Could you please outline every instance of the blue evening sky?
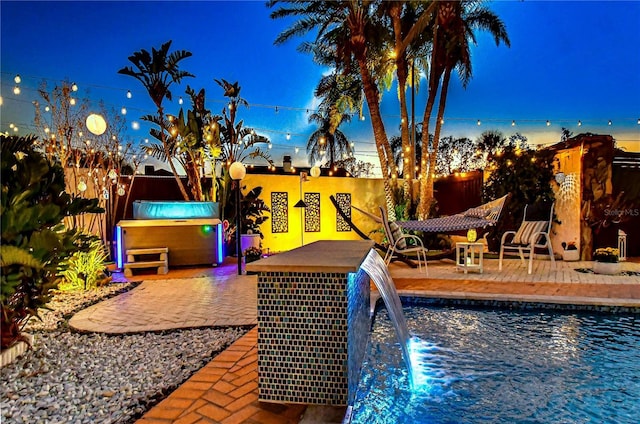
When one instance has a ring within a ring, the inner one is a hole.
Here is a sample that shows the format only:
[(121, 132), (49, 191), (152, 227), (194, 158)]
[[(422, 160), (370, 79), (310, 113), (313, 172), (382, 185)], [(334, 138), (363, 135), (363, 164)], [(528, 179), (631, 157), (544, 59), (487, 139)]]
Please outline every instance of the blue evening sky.
[[(188, 84), (197, 89), (206, 88), (209, 109), (218, 114), (224, 105), (222, 93), (213, 78), (240, 82), (243, 97), (252, 105), (239, 116), (273, 141), (272, 156), (277, 164), (285, 154), (294, 156), (294, 165), (306, 165), (305, 142), (316, 126), (307, 123), (307, 109), (314, 109), (313, 91), (324, 69), (314, 64), (310, 56), (296, 52), (299, 38), (283, 46), (275, 46), (272, 41), (290, 22), (270, 19), (264, 1), (197, 1), (187, 2), (25, 1), (1, 1), (0, 50), (1, 84), (0, 131), (8, 131), (12, 122), (24, 133), (33, 131), (32, 101), (37, 99), (36, 87), (45, 78), (50, 86), (64, 79), (78, 83), (80, 94), (96, 104), (101, 100), (116, 110), (126, 106), (128, 123), (141, 122), (141, 129), (128, 131), (132, 141), (148, 138), (148, 128), (139, 118), (154, 111), (154, 106), (139, 82), (116, 72), (131, 63), (126, 58), (135, 51), (157, 47), (167, 40), (173, 40), (172, 49), (188, 50), (194, 55), (181, 63), (183, 68), (196, 76), (173, 88), (174, 102), (164, 102), (167, 113), (177, 113), (180, 107), (176, 101)], [(465, 91), (456, 78), (451, 81), (442, 135), (464, 136), (474, 139), (483, 131), (497, 129), (508, 135), (518, 131), (535, 144), (547, 144), (559, 141), (562, 126), (576, 133), (587, 132), (613, 135), (620, 147), (640, 152), (640, 1), (503, 1), (488, 4), (506, 23), (512, 47), (496, 46), (491, 38), (481, 32), (473, 52), (473, 78)], [(355, 142), (356, 153), (363, 160), (377, 164), (369, 118), (363, 122), (356, 119), (340, 129)], [(388, 134), (397, 135), (399, 119), (396, 87), (383, 94), (383, 111)], [(422, 117), (426, 95), (425, 79), (416, 99), (416, 118)], [(13, 95), (14, 74), (22, 75), (21, 95)], [(134, 94), (132, 99), (125, 98), (128, 89)]]

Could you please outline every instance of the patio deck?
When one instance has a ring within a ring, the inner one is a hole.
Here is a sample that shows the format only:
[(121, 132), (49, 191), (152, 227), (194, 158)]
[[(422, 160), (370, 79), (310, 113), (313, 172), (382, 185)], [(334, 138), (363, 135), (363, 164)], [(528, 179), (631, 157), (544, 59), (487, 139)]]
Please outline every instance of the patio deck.
[[(456, 270), (453, 261), (430, 261), (428, 277), (401, 263), (391, 264), (389, 268), (401, 295), (466, 299), (497, 300), (640, 307), (640, 276), (606, 276), (577, 272), (576, 268), (591, 268), (588, 262), (557, 262), (554, 269), (549, 261), (535, 261), (534, 271), (530, 276), (518, 260), (506, 260), (502, 271), (498, 271), (497, 259), (484, 261), (485, 272), (465, 274)], [(333, 417), (321, 417), (327, 410), (298, 405), (271, 404), (258, 401), (257, 371), (257, 328), (253, 328), (137, 421), (142, 424), (191, 423), (257, 423), (340, 422), (341, 408), (329, 410)], [(136, 309), (145, 303), (145, 316), (149, 316), (149, 330), (156, 329), (171, 304), (174, 313), (169, 318), (175, 326), (175, 316), (182, 314), (183, 319), (189, 320), (189, 326), (210, 325), (212, 316), (206, 316), (208, 322), (198, 323), (197, 317), (190, 317), (187, 311), (176, 311), (176, 293), (167, 282), (153, 286), (154, 280), (180, 280), (187, 284), (198, 284), (198, 289), (191, 294), (186, 290), (181, 290), (181, 296), (195, 296), (200, 304), (206, 299), (211, 299), (211, 311), (218, 310), (219, 315), (227, 315), (234, 311), (243, 310), (242, 320), (250, 319), (252, 295), (240, 297), (228, 296), (228, 302), (222, 304), (206, 291), (221, 293), (237, 284), (246, 287), (252, 287), (252, 276), (236, 276), (235, 262), (231, 261), (218, 268), (194, 268), (171, 269), (168, 275), (135, 275), (132, 280), (145, 280), (145, 291), (153, 293), (153, 305), (148, 304), (150, 298), (128, 299), (125, 310), (119, 304), (119, 325), (126, 326), (119, 331), (127, 332), (126, 322), (136, 323), (132, 331), (140, 331), (144, 324), (140, 319), (129, 321), (122, 314), (136, 315)], [(623, 263), (623, 270), (640, 272), (640, 258)], [(113, 323), (102, 321), (104, 330), (113, 332)], [(93, 313), (93, 318), (107, 319), (109, 313)], [(94, 319), (91, 321), (92, 331), (100, 331)], [(233, 325), (233, 319), (224, 319), (226, 325)], [(125, 278), (120, 274), (115, 274), (116, 281)], [(210, 284), (201, 284), (202, 276)], [(190, 303), (182, 301), (183, 306)]]

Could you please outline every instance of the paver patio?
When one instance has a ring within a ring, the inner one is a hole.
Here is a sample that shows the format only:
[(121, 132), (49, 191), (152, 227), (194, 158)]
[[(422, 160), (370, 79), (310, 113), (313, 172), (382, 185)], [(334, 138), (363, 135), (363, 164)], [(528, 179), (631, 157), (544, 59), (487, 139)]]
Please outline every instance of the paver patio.
[[(251, 325), (256, 324), (256, 276), (237, 276), (235, 264), (230, 262), (216, 268), (174, 269), (167, 275), (137, 275), (131, 279), (145, 282), (129, 293), (110, 299), (78, 313), (71, 321), (72, 326), (88, 331), (107, 332), (133, 332), (198, 326)], [(401, 263), (390, 264), (389, 268), (400, 293), (430, 297), (465, 298), (630, 306), (640, 307), (640, 276), (607, 276), (576, 272), (575, 268), (590, 268), (589, 262), (557, 262), (554, 268), (549, 261), (535, 261), (533, 274), (528, 275), (519, 260), (506, 260), (502, 271), (497, 270), (497, 260), (485, 260), (484, 274), (456, 272), (453, 261), (430, 261), (428, 277)], [(308, 408), (304, 405), (284, 405), (259, 402), (257, 380), (257, 328), (254, 328), (219, 355), (160, 403), (146, 413), (138, 422), (143, 424), (192, 423), (297, 423)], [(640, 261), (622, 263), (624, 270), (640, 272)], [(307, 416), (308, 422), (318, 422)], [(116, 274), (115, 280), (124, 278)]]

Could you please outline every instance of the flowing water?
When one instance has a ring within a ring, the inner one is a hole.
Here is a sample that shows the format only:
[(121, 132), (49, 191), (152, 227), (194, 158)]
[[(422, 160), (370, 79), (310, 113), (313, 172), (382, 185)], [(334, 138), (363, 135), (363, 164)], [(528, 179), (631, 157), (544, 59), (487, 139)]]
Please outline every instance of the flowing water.
[(361, 267), (369, 276), (373, 281), (379, 291), (387, 309), (402, 351), (402, 355), (408, 371), (408, 378), (410, 387), (413, 387), (413, 369), (411, 361), (411, 356), (409, 351), (410, 335), (403, 311), (401, 302), (392, 279), (388, 271), (386, 264), (375, 250), (371, 249), (369, 253), (361, 265)]

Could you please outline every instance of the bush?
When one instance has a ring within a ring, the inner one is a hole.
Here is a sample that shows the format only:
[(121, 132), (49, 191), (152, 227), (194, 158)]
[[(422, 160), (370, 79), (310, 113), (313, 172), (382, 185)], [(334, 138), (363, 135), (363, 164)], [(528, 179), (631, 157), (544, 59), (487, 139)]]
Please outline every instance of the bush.
[(39, 310), (48, 300), (47, 291), (57, 285), (59, 272), (65, 269), (64, 262), (73, 252), (87, 250), (92, 239), (75, 229), (65, 229), (63, 222), (64, 216), (73, 216), (88, 212), (104, 212), (98, 205), (98, 200), (73, 197), (65, 192), (64, 174), (62, 166), (58, 163), (47, 160), (42, 153), (34, 149), (35, 137), (9, 137), (0, 135), (2, 194), (0, 208), (2, 245), (0, 249), (1, 282), (0, 303), (1, 348), (5, 348), (20, 340), (24, 340), (20, 333), (22, 324), (32, 316), (37, 316)]
[(105, 262), (108, 257), (101, 240), (97, 237), (91, 243), (88, 251), (78, 251), (72, 254), (70, 258), (65, 263), (66, 269), (61, 274), (64, 280), (58, 284), (58, 289), (63, 291), (82, 290), (94, 289), (108, 278), (105, 272)]

